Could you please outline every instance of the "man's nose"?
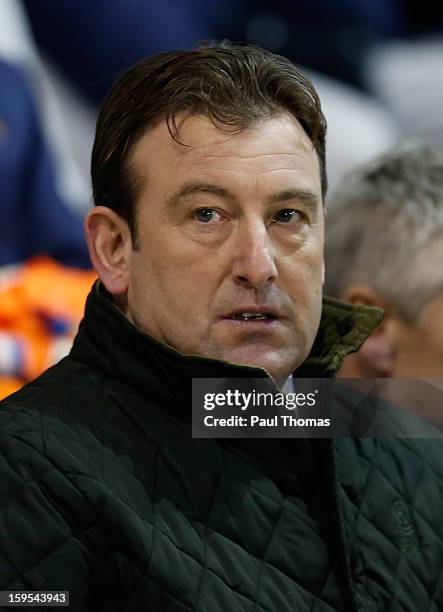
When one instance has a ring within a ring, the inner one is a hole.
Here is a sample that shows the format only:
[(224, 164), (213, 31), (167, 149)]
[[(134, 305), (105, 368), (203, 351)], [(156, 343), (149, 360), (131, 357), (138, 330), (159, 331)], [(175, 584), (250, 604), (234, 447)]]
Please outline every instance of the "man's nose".
[(264, 223), (259, 221), (254, 223), (244, 223), (244, 226), (238, 229), (237, 237), (234, 254), (233, 273), (234, 281), (246, 288), (251, 288), (255, 289), (267, 286), (273, 283), (277, 276), (274, 247), (270, 238), (267, 227)]

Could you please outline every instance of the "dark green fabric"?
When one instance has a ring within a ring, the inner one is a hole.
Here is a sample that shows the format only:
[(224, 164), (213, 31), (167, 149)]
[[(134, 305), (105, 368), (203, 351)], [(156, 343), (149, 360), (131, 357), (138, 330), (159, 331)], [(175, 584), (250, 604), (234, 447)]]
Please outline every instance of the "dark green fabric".
[[(432, 440), (294, 440), (192, 440), (190, 433), (190, 378), (266, 376), (264, 371), (201, 358), (183, 356), (135, 329), (96, 287), (88, 300), (86, 315), (70, 356), (2, 403), (0, 413), (0, 589), (63, 589), (71, 592), (71, 610), (175, 612), (303, 612), (362, 611), (435, 612), (443, 609), (441, 502), (443, 498), (442, 443)], [(377, 325), (370, 311), (356, 311), (327, 300), (321, 327), (311, 356), (300, 370), (313, 376), (330, 376), (342, 353), (364, 340), (361, 332)], [(329, 346), (321, 347), (322, 338), (328, 338)]]
[(370, 335), (383, 319), (383, 313), (382, 309), (361, 305), (355, 306), (324, 296), (322, 315), (319, 330), (308, 358), (303, 366), (298, 369), (296, 375), (300, 377), (312, 377), (333, 376), (338, 370), (345, 356), (358, 350), (366, 338)]

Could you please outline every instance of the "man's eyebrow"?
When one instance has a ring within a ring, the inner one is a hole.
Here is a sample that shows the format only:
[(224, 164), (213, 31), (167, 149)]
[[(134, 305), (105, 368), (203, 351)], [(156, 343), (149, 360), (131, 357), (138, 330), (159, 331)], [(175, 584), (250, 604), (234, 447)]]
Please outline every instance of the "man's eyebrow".
[[(190, 195), (202, 193), (211, 194), (226, 199), (237, 200), (236, 196), (227, 189), (215, 184), (198, 182), (192, 182), (184, 185), (177, 190), (168, 200), (168, 205), (173, 207), (179, 204), (181, 200)], [(268, 199), (268, 203), (278, 203), (287, 201), (296, 200), (307, 207), (314, 210), (319, 208), (320, 202), (319, 197), (311, 191), (298, 188), (290, 188), (271, 195)]]
[(172, 207), (180, 203), (178, 202), (190, 195), (202, 193), (210, 194), (227, 199), (235, 199), (235, 196), (228, 190), (215, 184), (198, 182), (198, 183), (193, 182), (184, 185), (177, 190), (168, 200), (168, 204)]
[(321, 203), (318, 196), (314, 193), (310, 191), (297, 188), (292, 189), (287, 189), (277, 193), (273, 194), (269, 199), (269, 203), (278, 203), (287, 201), (296, 200), (307, 207), (313, 209), (317, 209)]

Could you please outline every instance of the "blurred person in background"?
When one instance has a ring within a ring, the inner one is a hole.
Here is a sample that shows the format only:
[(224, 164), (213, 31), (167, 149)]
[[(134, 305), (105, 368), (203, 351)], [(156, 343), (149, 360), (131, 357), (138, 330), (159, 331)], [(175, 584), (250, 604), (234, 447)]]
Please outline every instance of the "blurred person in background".
[(90, 193), (89, 189), (81, 189), (86, 182), (78, 172), (67, 141), (61, 147), (56, 145), (68, 134), (62, 127), (69, 119), (54, 100), (54, 96), (37, 49), (33, 42), (21, 4), (8, 0), (0, 0), (0, 213), (2, 222), (0, 226), (0, 268), (21, 263), (36, 255), (48, 255), (63, 265), (87, 268), (91, 266), (82, 229), (82, 218), (76, 211), (76, 206), (87, 207)]
[[(88, 206), (90, 194), (86, 171), (82, 174), (73, 151), (73, 134), (83, 133), (84, 126), (79, 125), (79, 117), (84, 118), (60, 97), (35, 45), (20, 3), (12, 0), (0, 0), (0, 316), (0, 399), (35, 377), (69, 351), (83, 311), (84, 300), (96, 275), (92, 270), (83, 232), (81, 210)], [(66, 128), (72, 123), (72, 131)]]
[(411, 141), (349, 173), (328, 200), (328, 211), (325, 250), (326, 272), (326, 293), (354, 304), (364, 304), (381, 307), (385, 312), (384, 320), (363, 345), (358, 353), (346, 357), (340, 370), (340, 376), (351, 378), (399, 377), (404, 378), (443, 378), (443, 146)]

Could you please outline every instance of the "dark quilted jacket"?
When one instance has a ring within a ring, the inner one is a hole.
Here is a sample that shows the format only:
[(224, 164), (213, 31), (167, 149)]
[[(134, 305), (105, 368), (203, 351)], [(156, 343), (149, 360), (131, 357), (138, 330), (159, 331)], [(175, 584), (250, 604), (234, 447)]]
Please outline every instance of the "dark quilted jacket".
[[(443, 470), (440, 440), (265, 440), (213, 440), (190, 438), (190, 377), (263, 376), (263, 371), (195, 357), (184, 357), (135, 329), (96, 287), (88, 300), (86, 315), (70, 356), (2, 404), (0, 412), (0, 590), (70, 590), (71, 610), (171, 612), (319, 612), (348, 611), (435, 612), (443, 610), (443, 531), (442, 524)], [(330, 301), (325, 304), (321, 328), (311, 356), (301, 369), (304, 376), (329, 376), (344, 354), (360, 342), (374, 324), (373, 315), (363, 309), (359, 313)]]

